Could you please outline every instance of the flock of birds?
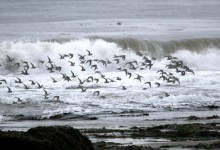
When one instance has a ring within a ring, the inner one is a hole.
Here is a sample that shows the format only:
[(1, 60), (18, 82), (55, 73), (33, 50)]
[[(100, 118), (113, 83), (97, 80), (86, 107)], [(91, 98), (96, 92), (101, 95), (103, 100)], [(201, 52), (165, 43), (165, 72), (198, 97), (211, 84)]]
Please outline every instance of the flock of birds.
[[(118, 76), (113, 78), (109, 78), (103, 73), (99, 69), (100, 65), (107, 67), (110, 65), (116, 65), (117, 71), (124, 72), (126, 78), (137, 81), (149, 86), (150, 89), (152, 86), (159, 87), (161, 79), (163, 82), (175, 84), (180, 84), (180, 80), (176, 77), (174, 73), (163, 71), (165, 70), (158, 70), (157, 73), (159, 75), (158, 82), (143, 82), (143, 76), (135, 72), (134, 70), (143, 70), (147, 69), (150, 70), (154, 64), (156, 58), (152, 57), (150, 58), (146, 56), (139, 52), (137, 53), (142, 59), (141, 63), (136, 61), (137, 60), (129, 61), (126, 59), (126, 55), (114, 55), (112, 60), (105, 59), (92, 59), (92, 54), (90, 50), (85, 50), (86, 54), (75, 54), (71, 53), (65, 54), (59, 54), (59, 59), (63, 60), (67, 59), (65, 63), (69, 63), (69, 66), (75, 67), (77, 66), (81, 68), (80, 72), (85, 72), (87, 66), (91, 68), (94, 72), (94, 75), (89, 76), (85, 79), (83, 79), (72, 70), (70, 75), (62, 72), (62, 66), (57, 65), (49, 56), (44, 60), (40, 60), (35, 64), (32, 62), (22, 60), (18, 60), (6, 54), (5, 61), (7, 68), (16, 69), (21, 71), (20, 74), (26, 76), (30, 74), (29, 70), (33, 69), (33, 70), (39, 67), (44, 68), (50, 73), (60, 74), (63, 81), (58, 81), (55, 77), (51, 77), (51, 82), (55, 84), (58, 82), (72, 82), (78, 81), (78, 88), (81, 89), (81, 92), (86, 92), (89, 88), (84, 86), (86, 82), (90, 82), (94, 83), (102, 82), (106, 84), (123, 80), (123, 78)], [(166, 66), (167, 69), (172, 69), (178, 74), (183, 76), (189, 73), (194, 74), (194, 71), (184, 64), (182, 60), (181, 60), (176, 57), (170, 56), (165, 56), (169, 63)], [(42, 89), (44, 99), (50, 99), (56, 101), (60, 101), (60, 95), (49, 97), (48, 89), (42, 84), (34, 80), (22, 81), (22, 79), (17, 76), (15, 80), (14, 78), (14, 83), (19, 84), (23, 84), (24, 89), (27, 90), (31, 88), (31, 86), (35, 86), (35, 88)], [(8, 93), (13, 93), (13, 91), (6, 80), (7, 79), (0, 79), (0, 85), (6, 88)], [(98, 96), (101, 98), (105, 98), (104, 94), (101, 96), (100, 90), (95, 90), (97, 91), (93, 91), (93, 95)], [(19, 97), (15, 97), (17, 100), (13, 103), (22, 103), (22, 99)], [(122, 90), (126, 90), (126, 86), (122, 86)], [(165, 96), (169, 96), (169, 93), (164, 92)], [(143, 88), (144, 91), (148, 88)], [(1, 64), (0, 67), (4, 67)], [(78, 64), (75, 62), (79, 62)], [(29, 82), (29, 84), (26, 83)]]

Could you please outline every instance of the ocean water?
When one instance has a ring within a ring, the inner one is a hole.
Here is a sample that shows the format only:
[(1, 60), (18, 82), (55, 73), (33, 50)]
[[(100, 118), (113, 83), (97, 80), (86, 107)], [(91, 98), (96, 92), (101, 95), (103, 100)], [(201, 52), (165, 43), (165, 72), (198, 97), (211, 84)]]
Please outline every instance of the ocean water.
[[(201, 115), (217, 115), (220, 110), (210, 111), (209, 106), (220, 107), (220, 8), (220, 2), (216, 0), (207, 1), (203, 0), (185, 0), (181, 1), (175, 0), (140, 0), (132, 1), (124, 0), (120, 1), (112, 0), (94, 0), (74, 1), (66, 0), (60, 1), (56, 0), (38, 1), (31, 0), (11, 1), (2, 0), (0, 7), (0, 114), (1, 129), (12, 126), (17, 130), (22, 122), (22, 127), (34, 126), (35, 121), (58, 120), (55, 124), (60, 124), (60, 122), (93, 116), (99, 118), (103, 116), (111, 116), (128, 113), (137, 114), (147, 114), (153, 119), (170, 118), (170, 111), (174, 116), (180, 112), (179, 117), (192, 114)], [(179, 78), (173, 83), (162, 79), (160, 70), (165, 71), (171, 80)], [(173, 68), (169, 68), (169, 64), (176, 64), (176, 62), (183, 64)], [(186, 71), (183, 75), (176, 70)], [(191, 71), (187, 71), (184, 66), (188, 67)], [(52, 77), (58, 82), (53, 83)], [(167, 56), (173, 56), (170, 61)], [(29, 75), (24, 75), (25, 69)], [(73, 122), (66, 122), (73, 126)], [(141, 81), (136, 77), (141, 76)], [(22, 83), (17, 83), (20, 78)], [(78, 123), (78, 127), (84, 126)], [(73, 72), (76, 77), (72, 77)], [(8, 92), (9, 87), (12, 92)], [(147, 65), (152, 64), (151, 68)], [(125, 68), (130, 75), (126, 73)], [(30, 80), (34, 81), (33, 85)], [(151, 82), (151, 86), (147, 82)], [(28, 125), (26, 121), (30, 121)]]

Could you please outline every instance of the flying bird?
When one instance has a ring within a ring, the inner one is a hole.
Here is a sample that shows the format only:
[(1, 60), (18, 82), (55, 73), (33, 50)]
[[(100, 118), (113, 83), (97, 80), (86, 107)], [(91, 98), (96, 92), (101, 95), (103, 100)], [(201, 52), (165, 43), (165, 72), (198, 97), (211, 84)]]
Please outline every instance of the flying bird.
[(100, 92), (101, 91), (95, 91), (94, 90), (93, 95), (99, 96)]
[(7, 86), (8, 90), (8, 93), (12, 93), (11, 89), (9, 89), (11, 88)]

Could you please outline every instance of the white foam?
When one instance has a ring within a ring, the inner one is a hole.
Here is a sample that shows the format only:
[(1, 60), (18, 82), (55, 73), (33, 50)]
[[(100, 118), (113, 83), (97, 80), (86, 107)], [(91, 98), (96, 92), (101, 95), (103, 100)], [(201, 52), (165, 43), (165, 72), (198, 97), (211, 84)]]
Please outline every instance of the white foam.
[[(165, 109), (189, 109), (211, 104), (220, 105), (219, 98), (220, 73), (219, 62), (219, 53), (217, 49), (207, 49), (207, 51), (196, 53), (185, 50), (178, 50), (172, 56), (176, 56), (195, 71), (195, 75), (188, 73), (184, 77), (174, 72), (176, 70), (168, 70), (165, 66), (169, 61), (164, 58), (160, 60), (156, 60), (151, 70), (128, 70), (133, 73), (130, 79), (123, 71), (121, 72), (116, 69), (124, 66), (126, 62), (131, 61), (135, 60), (139, 63), (144, 60), (129, 49), (123, 49), (115, 43), (106, 41), (99, 39), (95, 40), (83, 39), (76, 40), (63, 43), (53, 42), (38, 42), (34, 43), (26, 42), (4, 42), (0, 43), (0, 61), (2, 74), (0, 79), (6, 79), (7, 85), (3, 83), (0, 86), (0, 102), (6, 105), (10, 104), (13, 108), (5, 114), (16, 114), (20, 111), (25, 114), (29, 115), (30, 110), (32, 115), (38, 114), (44, 117), (49, 117), (56, 114), (66, 113), (70, 112), (74, 114), (86, 114), (117, 113), (130, 110), (141, 111), (159, 111)], [(99, 74), (95, 74), (92, 68), (87, 64), (81, 64), (86, 68), (85, 72), (80, 71), (78, 54), (87, 55), (87, 50), (91, 50), (92, 56), (86, 56), (87, 59), (93, 59), (97, 58), (114, 62), (114, 55), (126, 55), (126, 61), (118, 64), (112, 63), (106, 69), (102, 64), (98, 64), (99, 70), (108, 78), (116, 80), (117, 76), (123, 80), (106, 84), (104, 79), (101, 79)], [(84, 80), (89, 76), (93, 76), (100, 79), (99, 83), (87, 82), (82, 85), (89, 88), (84, 94), (78, 87), (79, 83), (77, 78), (72, 78), (72, 82), (67, 82), (62, 79), (62, 75), (58, 72), (52, 74), (47, 71), (45, 66), (38, 63), (39, 59), (46, 61), (48, 55), (55, 64), (63, 67), (61, 72), (70, 75), (71, 70), (77, 74), (80, 79)], [(6, 55), (15, 58), (16, 61), (30, 61), (38, 66), (37, 70), (30, 69), (30, 75), (26, 76), (20, 74), (20, 70), (11, 71), (7, 67), (8, 64)], [(172, 72), (180, 79), (181, 84), (171, 84), (158, 80), (159, 75), (156, 71), (162, 69)], [(44, 93), (43, 89), (38, 89), (36, 85), (33, 86), (29, 80), (34, 80), (44, 85), (49, 94), (50, 99), (44, 99), (43, 95)], [(23, 84), (14, 83), (15, 77), (20, 77), (24, 83), (31, 88), (25, 91)], [(20, 97), (24, 103), (26, 103), (28, 108), (24, 107), (21, 111), (22, 104), (14, 104), (16, 97)], [(74, 58), (60, 59), (59, 54), (68, 54), (73, 52)], [(134, 79), (136, 76), (135, 72), (143, 76), (142, 82)], [(53, 101), (52, 98), (58, 94), (60, 97), (60, 102)], [(10, 86), (14, 93), (8, 94), (6, 86)], [(75, 67), (69, 65), (69, 60), (77, 62)], [(55, 78), (58, 82), (52, 84), (51, 76)], [(100, 91), (100, 96), (93, 95), (96, 90)], [(149, 81), (152, 83), (152, 89), (145, 83)], [(161, 85), (158, 89), (154, 82), (160, 82)], [(164, 92), (168, 92), (171, 96), (165, 97)], [(122, 86), (127, 87), (126, 91), (122, 90)], [(100, 100), (101, 95), (107, 97)]]
[(215, 71), (219, 71), (220, 69), (220, 53), (219, 49), (214, 48), (210, 48), (205, 51), (199, 52), (200, 53), (195, 52), (191, 52), (187, 50), (179, 50), (175, 53), (173, 55), (178, 57), (178, 58), (182, 60), (189, 66), (198, 71), (211, 71), (209, 70)]

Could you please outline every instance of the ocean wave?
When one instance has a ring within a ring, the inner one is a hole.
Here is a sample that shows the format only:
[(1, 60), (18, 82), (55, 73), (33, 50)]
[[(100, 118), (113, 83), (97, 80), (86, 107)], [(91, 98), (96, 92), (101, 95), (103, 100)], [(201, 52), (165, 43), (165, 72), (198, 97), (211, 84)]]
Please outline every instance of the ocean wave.
[[(176, 41), (155, 41), (141, 40), (129, 38), (114, 39), (110, 38), (94, 38), (82, 39), (77, 39), (63, 42), (53, 41), (21, 42), (23, 41), (18, 42), (6, 41), (0, 43), (0, 54), (1, 52), (0, 60), (0, 68), (2, 72), (11, 73), (18, 73), (22, 71), (16, 64), (25, 65), (24, 61), (33, 64), (38, 68), (32, 73), (42, 73), (42, 69), (45, 73), (45, 70), (50, 66), (44, 65), (40, 62), (47, 62), (49, 58), (58, 66), (62, 66), (62, 72), (69, 72), (73, 68), (76, 72), (81, 70), (81, 67), (77, 65), (74, 67), (70, 66), (70, 61), (73, 61), (77, 64), (83, 64), (78, 58), (79, 55), (87, 55), (89, 50), (93, 55), (88, 58), (89, 59), (110, 60), (108, 61), (114, 62), (114, 55), (126, 55), (126, 62), (130, 61), (134, 61), (141, 62), (143, 58), (139, 55), (143, 55), (147, 57), (156, 57), (158, 62), (156, 66), (164, 65), (164, 56), (171, 55), (175, 56), (179, 58), (196, 70), (220, 70), (220, 62), (219, 58), (220, 54), (220, 39), (217, 38), (213, 39), (191, 39)], [(124, 66), (124, 63), (120, 63), (116, 65), (112, 63), (107, 68), (103, 65), (99, 65), (99, 69), (109, 71), (115, 70), (119, 67)], [(74, 54), (73, 59), (67, 58), (66, 60), (60, 59), (61, 55), (70, 54), (70, 53)], [(88, 67), (88, 65), (85, 65), (87, 71), (93, 71), (94, 68)], [(14, 61), (10, 63), (8, 56)]]
[[(168, 55), (176, 52), (180, 50), (187, 50), (192, 52), (196, 52), (198, 53), (206, 50), (212, 48), (220, 49), (220, 38), (198, 38), (190, 39), (174, 40), (164, 41), (166, 40), (161, 41), (157, 40), (146, 40), (137, 38), (125, 37), (121, 37), (115, 38), (107, 37), (91, 36), (93, 37), (88, 37), (89, 40), (94, 41), (101, 39), (107, 42), (114, 43), (118, 45), (120, 47), (125, 50), (131, 50), (135, 52), (141, 52), (145, 54), (154, 56), (160, 58), (166, 55)], [(55, 39), (47, 40), (47, 42), (53, 42), (64, 43), (68, 42), (72, 40), (72, 39), (65, 38), (67, 39), (58, 38), (60, 39)]]

